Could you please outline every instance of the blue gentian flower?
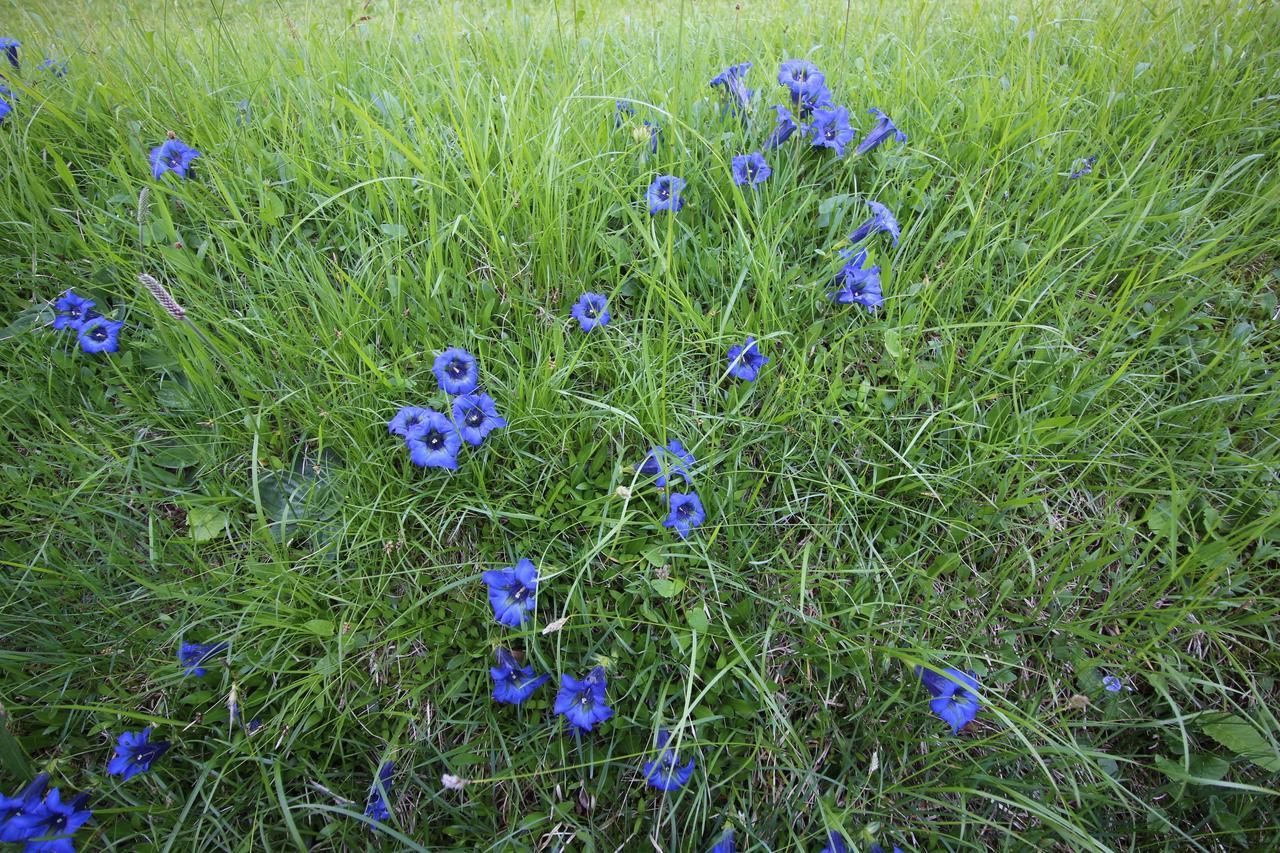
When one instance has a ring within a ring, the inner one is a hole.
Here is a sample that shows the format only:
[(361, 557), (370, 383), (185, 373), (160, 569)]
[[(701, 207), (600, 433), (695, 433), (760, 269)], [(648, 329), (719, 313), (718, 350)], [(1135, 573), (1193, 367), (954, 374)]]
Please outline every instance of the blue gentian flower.
[(684, 199), (680, 194), (686, 185), (686, 181), (681, 178), (667, 175), (656, 178), (649, 187), (646, 194), (650, 214), (653, 215), (661, 211), (677, 212), (683, 207)]
[(597, 326), (606, 326), (611, 320), (611, 315), (607, 308), (607, 297), (602, 294), (591, 292), (584, 292), (571, 309), (571, 316), (579, 322), (580, 328), (587, 333)]
[(753, 188), (767, 179), (771, 173), (771, 168), (760, 151), (745, 155), (737, 155), (732, 158), (732, 172), (735, 183), (739, 185), (749, 185)]
[(900, 235), (900, 226), (894, 215), (885, 205), (873, 200), (869, 200), (865, 202), (872, 212), (872, 217), (861, 224), (848, 238), (851, 243), (856, 243), (877, 232), (884, 231), (890, 235), (894, 247), (898, 246)]
[(499, 415), (495, 402), (491, 396), (483, 392), (474, 392), (456, 397), (453, 404), (454, 423), (461, 438), (469, 444), (476, 446), (481, 445), (488, 434), (493, 430), (507, 426), (507, 421)]
[(836, 831), (828, 831), (828, 843), (819, 853), (848, 853), (848, 846), (842, 834)]
[(464, 394), (475, 390), (478, 384), (478, 364), (476, 358), (464, 349), (453, 347), (447, 349), (434, 359), (433, 371), (441, 387), (449, 394)]
[(1105, 690), (1109, 692), (1119, 692), (1124, 688), (1119, 678), (1113, 675), (1107, 675), (1102, 680), (1102, 684)]
[(702, 524), (706, 518), (706, 514), (697, 492), (681, 493), (672, 492), (669, 497), (669, 515), (661, 524), (665, 527), (672, 528), (682, 539), (686, 539), (691, 531)]
[[(884, 853), (884, 848), (878, 843), (872, 843), (868, 849), (868, 853)], [(898, 846), (894, 845), (892, 848), (892, 853), (904, 853)]]
[(423, 421), (417, 428), (406, 435), (405, 442), (409, 450), (412, 463), (420, 467), (434, 467), (457, 470), (457, 456), (462, 440), (455, 426), (445, 415), (433, 410), (428, 410)]
[(19, 49), (21, 45), (21, 41), (8, 37), (0, 37), (0, 52), (4, 53), (13, 68), (19, 69)]
[(658, 149), (661, 126), (647, 119), (642, 122), (642, 127), (648, 131), (648, 137), (649, 149), (651, 154), (656, 154)]
[(229, 646), (227, 642), (209, 643), (182, 643), (178, 653), (179, 662), (185, 668), (185, 676), (202, 677), (208, 673), (204, 664), (212, 658), (226, 651)]
[(549, 680), (549, 675), (535, 675), (532, 665), (521, 667), (511, 652), (503, 648), (498, 648), (495, 653), (498, 666), (489, 668), (494, 684), (493, 697), (496, 702), (518, 705), (529, 699), (536, 689)]
[(843, 157), (846, 145), (856, 137), (856, 132), (850, 124), (848, 110), (843, 107), (820, 107), (814, 110), (812, 123), (808, 132), (813, 146), (829, 148), (835, 151), (838, 156)]
[(940, 718), (951, 726), (954, 734), (975, 719), (980, 708), (978, 692), (980, 688), (973, 671), (963, 672), (949, 667), (941, 672), (916, 665), (915, 672), (933, 698), (930, 703), (931, 710)]
[(807, 60), (799, 59), (793, 59), (781, 62), (778, 78), (779, 84), (785, 86), (794, 93), (799, 91), (815, 80), (821, 85), (826, 78), (816, 65)]
[(171, 171), (180, 178), (186, 178), (192, 162), (201, 155), (199, 151), (188, 146), (177, 138), (170, 138), (160, 145), (152, 149), (150, 153), (150, 162), (154, 179), (159, 179), (166, 172)]
[(730, 66), (711, 79), (710, 87), (722, 89), (726, 100), (726, 106), (729, 112), (736, 113), (740, 112), (745, 115), (754, 91), (746, 87), (745, 80), (746, 73), (753, 66), (750, 61)]
[(0, 123), (3, 123), (7, 117), (12, 111), (12, 107), (6, 98), (9, 94), (8, 90), (4, 87), (0, 85)]
[(426, 408), (411, 406), (405, 406), (400, 409), (388, 424), (388, 433), (408, 438), (407, 437), (422, 430), (425, 426), (430, 410)]
[(85, 320), (80, 327), (77, 339), (81, 350), (87, 353), (117, 352), (119, 348), (119, 333), (123, 325), (123, 321), (112, 321), (100, 316)]
[(54, 329), (65, 329), (80, 330), (86, 321), (100, 315), (92, 310), (96, 304), (93, 300), (82, 297), (69, 289), (55, 303), (55, 309), (57, 313), (52, 324)]
[(167, 741), (150, 742), (152, 728), (148, 727), (141, 731), (135, 732), (125, 732), (119, 736), (115, 749), (115, 755), (108, 764), (107, 770), (110, 775), (121, 775), (126, 782), (137, 775), (150, 769), (154, 761), (164, 754), (172, 745)]
[(854, 155), (860, 155), (872, 150), (884, 142), (888, 137), (893, 136), (900, 142), (905, 143), (908, 136), (897, 128), (887, 114), (875, 108), (871, 108), (868, 112), (878, 117), (877, 123), (858, 146)]
[(21, 790), (12, 797), (0, 795), (0, 842), (14, 842), (23, 841), (33, 837), (31, 824), (37, 819), (41, 812), (42, 800), (49, 778), (48, 774), (39, 774)]
[(1092, 172), (1092, 168), (1098, 159), (1097, 156), (1090, 156), (1077, 161), (1073, 165), (1073, 170), (1068, 177), (1069, 180), (1075, 180)]
[(785, 105), (778, 104), (772, 107), (777, 113), (776, 126), (774, 131), (767, 139), (764, 144), (765, 150), (772, 150), (788, 140), (800, 127), (796, 119)]
[(484, 571), (482, 577), (488, 588), (488, 596), (498, 623), (510, 627), (519, 627), (536, 608), (536, 591), (539, 578), (535, 565), (528, 558), (521, 558), (515, 566), (499, 570)]
[(67, 61), (59, 61), (52, 58), (45, 58), (37, 67), (38, 70), (50, 73), (57, 77), (61, 78), (65, 76), (68, 69)]
[(597, 666), (591, 670), (585, 679), (578, 681), (567, 675), (561, 675), (561, 686), (555, 701), (554, 708), (555, 713), (564, 715), (570, 724), (579, 731), (590, 732), (594, 726), (607, 720), (613, 715), (613, 711), (606, 703), (606, 674), (603, 666)]
[(864, 269), (867, 254), (864, 248), (856, 252), (847, 250), (840, 253), (849, 260), (832, 282), (838, 288), (827, 296), (838, 304), (859, 304), (872, 311), (884, 303), (879, 274), (881, 269), (878, 265)]
[(734, 830), (726, 827), (719, 841), (710, 849), (709, 853), (736, 853), (736, 849), (734, 839)]
[(64, 803), (59, 788), (53, 788), (35, 811), (15, 820), (15, 830), (25, 835), (24, 853), (75, 853), (73, 834), (92, 818), (92, 812), (86, 805), (89, 798), (89, 793), (81, 793)]
[(744, 344), (731, 347), (727, 353), (728, 367), (728, 373), (737, 378), (748, 382), (757, 380), (761, 368), (771, 360), (760, 353), (755, 338), (749, 335)]
[(647, 784), (651, 787), (665, 791), (677, 790), (687, 784), (692, 775), (695, 765), (695, 759), (691, 757), (685, 765), (679, 766), (678, 757), (674, 750), (668, 747), (670, 733), (664, 729), (658, 732), (657, 743), (659, 755), (656, 760), (647, 762), (642, 766)]
[(618, 99), (615, 102), (614, 127), (616, 129), (620, 128), (626, 121), (626, 117), (634, 116), (635, 112), (634, 108), (628, 100)]
[(655, 485), (661, 489), (678, 476), (687, 484), (692, 483), (690, 470), (696, 463), (695, 457), (682, 444), (679, 440), (671, 439), (666, 447), (652, 447), (637, 471), (646, 476), (656, 476)]
[(395, 769), (395, 762), (390, 760), (381, 764), (375, 781), (370, 787), (365, 811), (365, 815), (376, 821), (390, 821), (392, 816), (389, 803), (394, 797), (392, 790), (392, 780)]
[(806, 84), (792, 93), (792, 98), (797, 108), (797, 112), (801, 118), (810, 118), (817, 109), (833, 109), (835, 105), (830, 91), (821, 80), (811, 80)]

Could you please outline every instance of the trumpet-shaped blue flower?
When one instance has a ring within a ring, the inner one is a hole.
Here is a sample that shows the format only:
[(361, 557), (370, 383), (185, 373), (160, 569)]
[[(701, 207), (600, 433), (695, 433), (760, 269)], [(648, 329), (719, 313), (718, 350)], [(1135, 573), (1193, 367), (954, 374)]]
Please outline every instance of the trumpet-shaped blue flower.
[(186, 676), (202, 677), (208, 673), (204, 664), (214, 657), (226, 651), (229, 646), (227, 642), (207, 643), (181, 643), (178, 654), (179, 662), (184, 668)]
[(8, 37), (0, 37), (0, 50), (5, 56), (14, 69), (20, 68), (19, 59), (19, 50), (22, 44), (19, 40)]
[(388, 423), (388, 433), (406, 438), (421, 431), (425, 427), (430, 409), (414, 406), (403, 406)]
[(150, 162), (154, 179), (159, 179), (166, 172), (172, 172), (180, 178), (186, 178), (192, 162), (201, 155), (199, 151), (187, 145), (177, 138), (170, 138), (160, 145), (152, 149), (150, 153)]
[(117, 352), (119, 348), (119, 334), (123, 325), (123, 321), (113, 321), (100, 316), (96, 316), (83, 321), (79, 329), (77, 339), (81, 350), (87, 353)]
[(669, 513), (667, 518), (662, 522), (663, 526), (674, 530), (682, 539), (686, 539), (691, 531), (702, 524), (706, 518), (706, 514), (697, 492), (679, 493), (672, 492), (669, 497)]
[(1073, 170), (1068, 177), (1069, 180), (1075, 180), (1089, 174), (1093, 171), (1093, 166), (1097, 161), (1097, 156), (1090, 156), (1077, 161), (1073, 165)]
[(848, 846), (842, 834), (836, 831), (828, 831), (828, 843), (819, 853), (848, 853)]
[(739, 185), (748, 185), (753, 188), (767, 179), (771, 173), (771, 168), (760, 151), (744, 155), (737, 155), (732, 158), (732, 172), (735, 183)]
[(606, 703), (606, 674), (603, 666), (597, 666), (591, 670), (585, 679), (578, 681), (567, 675), (561, 675), (561, 686), (555, 701), (554, 708), (555, 713), (564, 715), (570, 724), (579, 731), (590, 732), (594, 726), (607, 720), (613, 715), (613, 711)]
[(685, 765), (681, 766), (675, 750), (669, 747), (670, 733), (664, 729), (658, 733), (657, 744), (659, 751), (658, 758), (643, 765), (643, 770), (647, 784), (654, 788), (665, 791), (677, 790), (687, 784), (695, 768), (695, 759), (691, 757)]
[(879, 231), (884, 231), (890, 235), (894, 247), (898, 246), (900, 235), (900, 226), (894, 215), (885, 205), (873, 200), (869, 200), (865, 202), (872, 212), (872, 217), (861, 224), (848, 238), (851, 243), (856, 243)]
[[(884, 853), (884, 848), (878, 843), (872, 843), (868, 848), (868, 853)], [(896, 844), (892, 848), (892, 853), (904, 853)]]
[(492, 430), (507, 426), (507, 421), (499, 415), (495, 402), (491, 396), (483, 392), (474, 392), (456, 397), (453, 406), (454, 423), (461, 438), (469, 444), (478, 447)]
[(856, 137), (856, 132), (850, 124), (848, 110), (843, 107), (817, 107), (813, 113), (813, 120), (808, 132), (813, 147), (824, 147), (834, 150), (838, 156), (843, 157), (846, 146)]
[[(661, 127), (658, 123), (646, 119), (642, 121), (642, 126), (647, 133), (647, 140), (651, 154), (656, 154), (658, 149)], [(645, 134), (640, 135), (640, 141), (645, 141)]]
[(39, 774), (21, 790), (12, 797), (0, 795), (0, 842), (16, 842), (26, 840), (32, 837), (32, 824), (37, 820), (42, 808), (42, 800), (49, 778), (48, 774)]
[(99, 316), (93, 309), (96, 305), (95, 301), (80, 296), (73, 291), (69, 289), (55, 303), (56, 314), (52, 324), (54, 329), (65, 329), (80, 330), (86, 321)]
[(6, 98), (9, 91), (0, 85), (0, 123), (4, 122), (12, 111), (12, 107)]
[(684, 206), (684, 198), (680, 195), (687, 182), (681, 178), (667, 175), (656, 178), (648, 188), (646, 195), (651, 216), (662, 211), (677, 212)]
[(23, 835), (25, 842), (24, 853), (75, 853), (73, 835), (92, 818), (92, 811), (86, 806), (89, 796), (86, 792), (79, 794), (65, 802), (58, 788), (52, 788), (36, 810), (14, 819), (14, 830)]
[(734, 838), (734, 832), (732, 828), (726, 828), (723, 833), (719, 841), (710, 849), (709, 853), (736, 853), (736, 848)]
[(728, 365), (728, 373), (737, 378), (749, 382), (757, 380), (761, 368), (771, 360), (760, 353), (755, 338), (749, 336), (743, 345), (736, 345), (730, 348), (727, 354)]
[(635, 112), (634, 108), (629, 101), (622, 99), (615, 100), (614, 128), (618, 129), (627, 121), (627, 117), (635, 116)]
[(772, 150), (788, 140), (801, 127), (789, 109), (784, 105), (779, 104), (772, 107), (777, 112), (776, 125), (772, 134), (766, 140), (763, 147), (767, 150)]
[(821, 80), (813, 79), (797, 90), (792, 92), (792, 99), (801, 118), (810, 118), (818, 109), (834, 109), (834, 102), (830, 91)]
[(152, 728), (148, 727), (138, 732), (124, 732), (118, 737), (114, 756), (108, 764), (108, 774), (119, 775), (126, 781), (151, 768), (152, 764), (170, 748), (171, 744), (167, 741), (152, 742), (150, 739)]
[(584, 292), (572, 307), (570, 313), (573, 318), (577, 320), (583, 332), (588, 332), (597, 327), (607, 325), (611, 319), (611, 315), (607, 308), (608, 301), (605, 295), (592, 292)]
[(648, 476), (657, 476), (655, 483), (660, 489), (679, 476), (686, 484), (691, 483), (690, 469), (697, 463), (694, 457), (682, 444), (679, 440), (671, 439), (666, 447), (652, 447), (639, 468), (639, 473)]
[(452, 395), (468, 393), (475, 390), (478, 384), (478, 364), (476, 358), (467, 351), (457, 347), (452, 347), (445, 350), (434, 359), (433, 371), (440, 385), (447, 393)]
[(813, 62), (801, 59), (792, 59), (781, 62), (778, 77), (778, 82), (795, 93), (816, 81), (820, 86), (825, 80), (825, 76)]
[(861, 155), (876, 148), (891, 136), (895, 137), (900, 142), (905, 143), (908, 136), (897, 128), (887, 114), (875, 108), (871, 108), (868, 112), (876, 116), (878, 120), (876, 124), (854, 151), (856, 155)]
[(750, 61), (730, 66), (711, 79), (710, 87), (721, 89), (729, 112), (746, 114), (753, 92), (745, 84), (745, 77), (752, 65)]
[(933, 698), (930, 703), (931, 710), (940, 718), (951, 726), (953, 733), (958, 733), (960, 729), (975, 719), (980, 709), (979, 692), (980, 688), (973, 671), (962, 672), (953, 668), (948, 668), (940, 671), (916, 665), (915, 672)]
[(392, 815), (389, 803), (394, 799), (392, 788), (392, 781), (395, 768), (395, 761), (385, 761), (379, 768), (375, 782), (371, 786), (368, 794), (365, 815), (377, 821), (389, 821)]
[(489, 668), (494, 683), (493, 698), (496, 702), (518, 705), (529, 699), (535, 690), (550, 679), (546, 674), (536, 675), (531, 665), (522, 667), (511, 652), (499, 647), (496, 651), (497, 666)]
[(405, 442), (409, 450), (412, 463), (420, 467), (433, 467), (454, 470), (458, 467), (457, 456), (462, 440), (455, 427), (448, 417), (434, 410), (428, 410), (423, 421), (417, 428), (406, 435)]
[(867, 256), (866, 249), (855, 252), (846, 250), (841, 254), (849, 260), (832, 282), (837, 288), (827, 296), (838, 304), (860, 304), (872, 311), (884, 302), (879, 275), (881, 269), (878, 265), (868, 268), (863, 267)]
[(535, 565), (528, 558), (521, 558), (515, 566), (499, 570), (484, 571), (482, 577), (488, 588), (488, 597), (498, 622), (509, 627), (519, 627), (535, 609), (538, 574)]

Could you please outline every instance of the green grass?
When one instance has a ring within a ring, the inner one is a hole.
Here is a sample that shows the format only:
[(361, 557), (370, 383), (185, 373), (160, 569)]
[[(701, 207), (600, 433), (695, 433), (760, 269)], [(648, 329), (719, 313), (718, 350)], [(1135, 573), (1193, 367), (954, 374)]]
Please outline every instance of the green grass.
[[(66, 790), (94, 790), (95, 819), (80, 835), (81, 850), (366, 849), (375, 837), (359, 815), (379, 760), (397, 760), (395, 824), (378, 829), (381, 849), (708, 849), (728, 822), (743, 849), (814, 850), (837, 828), (864, 850), (871, 835), (910, 850), (1269, 849), (1280, 835), (1278, 382), (1280, 254), (1280, 12), (1265, 2), (820, 4), (456, 5), (217, 3), (6, 3), (3, 26), (25, 44), (17, 107), (0, 132), (0, 372), (0, 782), (5, 793), (41, 769)], [(838, 161), (791, 145), (770, 155), (775, 173), (756, 194), (731, 185), (728, 158), (758, 147), (771, 128), (779, 60), (809, 55), (865, 131), (871, 106), (889, 111), (911, 140)], [(384, 424), (403, 403), (441, 404), (429, 362), (448, 345), (470, 348), (509, 423), (451, 474), (414, 469)], [(540, 672), (575, 674), (606, 661), (615, 718), (579, 742), (561, 732), (549, 685), (520, 710), (492, 704), (487, 665), (498, 644), (521, 650)], [(822, 295), (867, 197), (889, 204), (905, 226), (901, 248), (874, 240), (888, 302), (879, 313), (833, 308)], [(662, 529), (663, 495), (633, 470), (647, 448), (671, 435), (694, 450), (708, 523), (685, 543)], [(93, 358), (47, 327), (49, 301), (70, 286), (127, 320), (121, 353)], [(975, 669), (986, 689), (980, 719), (956, 737), (933, 715), (910, 667), (923, 660)], [(479, 573), (530, 556), (545, 575), (536, 624), (512, 631), (493, 622)], [(149, 724), (176, 745), (152, 772), (122, 785), (104, 774), (114, 734)], [(646, 788), (637, 770), (663, 726), (700, 762), (692, 785), (667, 797)], [(737, 61), (752, 61), (757, 113), (750, 127), (719, 119), (706, 80)], [(203, 152), (189, 182), (150, 180), (146, 152), (171, 130)], [(230, 640), (233, 655), (202, 681), (183, 678), (174, 656), (180, 640)], [(678, 216), (650, 218), (639, 199), (662, 172), (687, 178), (689, 204)], [(773, 361), (754, 385), (724, 377), (724, 352), (752, 333)], [(615, 97), (664, 126), (657, 156), (611, 125)], [(567, 317), (582, 290), (610, 294), (613, 325), (586, 336)], [(169, 318), (136, 281), (141, 272), (162, 279), (212, 345)], [(70, 60), (64, 81), (34, 73), (44, 53)], [(229, 697), (264, 727), (251, 737), (229, 720)], [(1094, 174), (1068, 182), (1072, 161), (1094, 153)], [(444, 773), (473, 780), (461, 794), (441, 787)], [(1103, 673), (1124, 679), (1124, 693), (1102, 691)]]

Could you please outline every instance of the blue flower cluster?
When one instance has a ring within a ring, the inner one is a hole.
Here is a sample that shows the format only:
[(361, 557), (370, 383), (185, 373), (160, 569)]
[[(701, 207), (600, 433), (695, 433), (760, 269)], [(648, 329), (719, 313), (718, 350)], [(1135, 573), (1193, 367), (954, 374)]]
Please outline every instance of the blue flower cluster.
[(95, 310), (96, 302), (81, 296), (68, 289), (54, 304), (55, 316), (51, 326), (55, 329), (75, 332), (80, 349), (87, 353), (113, 353), (119, 350), (119, 335), (124, 322), (107, 319)]
[(434, 409), (412, 406), (402, 407), (388, 423), (388, 432), (403, 438), (413, 464), (423, 467), (434, 467), (456, 470), (458, 466), (458, 454), (463, 442), (479, 447), (493, 430), (507, 426), (507, 421), (498, 413), (494, 399), (488, 394), (479, 390), (479, 371), (477, 359), (463, 348), (448, 348), (434, 359), (433, 371), (442, 390), (448, 395), (455, 395), (451, 409), (453, 419)]

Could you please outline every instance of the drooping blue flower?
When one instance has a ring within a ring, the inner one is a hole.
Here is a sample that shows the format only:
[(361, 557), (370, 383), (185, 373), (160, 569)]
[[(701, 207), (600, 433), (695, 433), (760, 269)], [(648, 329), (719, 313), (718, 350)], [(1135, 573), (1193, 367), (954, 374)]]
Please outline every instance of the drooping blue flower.
[(488, 588), (488, 597), (498, 622), (509, 627), (519, 627), (535, 609), (538, 578), (537, 569), (531, 560), (522, 557), (514, 566), (498, 570), (485, 571), (482, 577)]
[(95, 354), (104, 352), (111, 353), (117, 352), (119, 348), (119, 334), (124, 322), (108, 320), (104, 317), (98, 316), (83, 321), (79, 329), (77, 340), (82, 351)]
[(0, 37), (0, 53), (2, 51), (14, 69), (19, 69), (19, 49), (22, 43), (16, 39), (8, 37)]
[(745, 155), (737, 155), (732, 158), (732, 172), (735, 183), (739, 185), (749, 185), (753, 188), (767, 179), (770, 175), (772, 170), (761, 152), (756, 152)]
[(85, 322), (99, 315), (93, 310), (96, 304), (93, 300), (82, 297), (69, 289), (55, 303), (56, 314), (52, 324), (54, 329), (65, 329), (80, 330)]
[(734, 839), (734, 830), (726, 827), (719, 841), (710, 849), (709, 853), (736, 853), (736, 849)]
[(1073, 170), (1068, 177), (1069, 180), (1075, 180), (1091, 173), (1093, 169), (1093, 165), (1097, 162), (1097, 155), (1077, 160), (1073, 165)]
[(605, 295), (592, 292), (584, 292), (572, 307), (570, 312), (572, 317), (578, 321), (582, 331), (588, 332), (597, 327), (607, 325), (611, 319), (611, 315), (607, 308), (608, 299)]
[(878, 265), (868, 268), (863, 267), (867, 256), (866, 249), (855, 252), (846, 250), (841, 253), (848, 261), (832, 282), (837, 288), (827, 296), (838, 304), (859, 304), (871, 311), (883, 304), (883, 295), (879, 275), (881, 269)]
[(115, 749), (115, 755), (108, 764), (107, 770), (110, 775), (121, 775), (126, 782), (137, 775), (150, 769), (154, 761), (164, 754), (172, 745), (167, 741), (150, 742), (152, 727), (136, 732), (124, 732), (119, 736)]
[(554, 713), (564, 715), (570, 724), (579, 731), (590, 732), (594, 726), (607, 720), (613, 715), (613, 711), (606, 703), (606, 674), (603, 666), (597, 666), (590, 671), (585, 679), (578, 681), (567, 675), (561, 675), (561, 686), (555, 701)]
[(170, 138), (160, 145), (152, 149), (150, 153), (150, 162), (154, 179), (159, 179), (166, 172), (172, 172), (180, 178), (186, 178), (192, 162), (201, 155), (199, 151), (187, 145), (177, 138)]
[(478, 386), (478, 364), (476, 358), (467, 351), (457, 347), (449, 347), (434, 359), (433, 371), (442, 389), (450, 395), (470, 393)]
[(975, 719), (981, 707), (978, 693), (980, 689), (973, 671), (964, 672), (951, 668), (938, 671), (917, 665), (915, 669), (917, 675), (933, 698), (930, 703), (931, 710), (940, 718), (951, 726), (953, 733), (958, 733), (960, 729)]
[(666, 447), (652, 447), (638, 469), (639, 473), (648, 476), (656, 476), (655, 485), (661, 489), (678, 476), (687, 484), (692, 483), (690, 471), (696, 463), (695, 457), (676, 439), (671, 439)]
[(907, 139), (907, 135), (896, 127), (888, 115), (876, 108), (872, 108), (867, 111), (878, 118), (877, 123), (858, 146), (854, 155), (861, 155), (876, 148), (892, 135), (900, 142), (905, 143)]
[(706, 514), (697, 492), (679, 493), (672, 492), (669, 496), (669, 516), (661, 523), (665, 527), (673, 529), (682, 539), (686, 539), (691, 531), (702, 524), (706, 518)]
[(49, 779), (48, 775), (43, 773), (38, 775), (20, 791), (12, 797), (0, 795), (0, 842), (17, 842), (31, 838), (32, 823), (38, 819), (42, 806), (42, 799)]
[(660, 730), (657, 738), (658, 758), (643, 765), (643, 770), (647, 784), (651, 787), (665, 791), (677, 790), (687, 784), (695, 768), (695, 758), (690, 758), (686, 764), (681, 767), (675, 750), (669, 747), (670, 733), (665, 730)]
[(728, 67), (711, 79), (710, 86), (722, 90), (726, 109), (731, 113), (741, 113), (744, 117), (748, 110), (753, 91), (745, 85), (745, 75), (753, 65), (749, 61)]
[(627, 118), (635, 115), (635, 110), (629, 101), (622, 99), (615, 100), (614, 128), (618, 129), (626, 122)]
[(476, 446), (481, 445), (488, 434), (495, 429), (507, 426), (507, 421), (498, 413), (495, 402), (491, 396), (483, 392), (474, 392), (456, 397), (453, 404), (454, 423), (461, 438), (469, 444)]
[(497, 666), (489, 668), (494, 684), (493, 697), (496, 702), (518, 705), (529, 699), (536, 689), (549, 680), (550, 676), (545, 674), (535, 675), (534, 669), (531, 665), (522, 667), (511, 652), (499, 647), (496, 651)]
[(813, 111), (813, 120), (808, 132), (812, 146), (829, 148), (835, 151), (838, 156), (843, 157), (846, 146), (856, 137), (856, 132), (850, 124), (848, 110), (843, 107), (819, 107)]
[(215, 643), (182, 643), (178, 653), (179, 662), (185, 668), (185, 676), (202, 677), (208, 673), (204, 664), (212, 658), (225, 652), (229, 646), (225, 641)]
[(727, 353), (728, 367), (728, 374), (737, 378), (749, 382), (757, 380), (761, 368), (771, 360), (760, 353), (755, 338), (748, 336), (744, 344), (731, 347)]
[(766, 140), (763, 147), (767, 150), (772, 150), (788, 140), (800, 127), (796, 119), (785, 105), (778, 104), (772, 107), (777, 113), (776, 126), (772, 134)]
[(861, 224), (848, 238), (851, 243), (857, 243), (871, 235), (880, 231), (884, 231), (890, 235), (894, 247), (898, 246), (900, 235), (900, 226), (894, 215), (885, 205), (873, 200), (867, 200), (866, 204), (872, 210), (872, 217)]
[(1105, 690), (1109, 692), (1118, 692), (1122, 690), (1123, 686), (1121, 680), (1117, 677), (1113, 675), (1108, 675), (1102, 678), (1102, 684)]
[(74, 834), (92, 818), (92, 812), (87, 806), (89, 793), (81, 793), (64, 803), (59, 788), (52, 788), (36, 810), (16, 819), (15, 831), (25, 835), (24, 853), (75, 853)]
[(684, 206), (684, 198), (680, 195), (686, 184), (685, 180), (676, 176), (664, 175), (655, 179), (648, 188), (646, 195), (651, 215), (664, 211), (677, 212)]
[(421, 431), (424, 427), (430, 410), (426, 408), (413, 406), (403, 406), (388, 423), (388, 433), (406, 438), (413, 434)]
[(814, 63), (803, 59), (792, 59), (781, 62), (778, 78), (779, 84), (785, 86), (794, 93), (799, 91), (816, 80), (820, 86), (825, 80), (825, 76)]
[(819, 853), (848, 853), (848, 847), (843, 835), (839, 832), (833, 830), (828, 832), (828, 843)]
[(365, 815), (376, 821), (384, 822), (391, 820), (392, 815), (389, 803), (394, 799), (392, 787), (392, 781), (396, 762), (388, 760), (380, 765), (376, 779), (371, 785), (368, 794)]
[(45, 58), (37, 67), (38, 70), (50, 73), (56, 77), (60, 78), (65, 77), (68, 69), (67, 62), (56, 60), (52, 58)]
[(428, 410), (422, 422), (417, 428), (406, 435), (405, 442), (409, 450), (412, 463), (420, 467), (437, 467), (455, 471), (458, 466), (457, 455), (463, 441), (455, 427), (448, 417), (434, 410)]

